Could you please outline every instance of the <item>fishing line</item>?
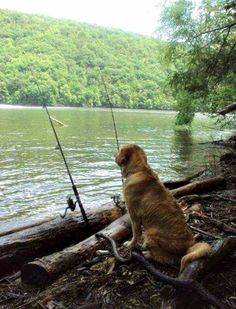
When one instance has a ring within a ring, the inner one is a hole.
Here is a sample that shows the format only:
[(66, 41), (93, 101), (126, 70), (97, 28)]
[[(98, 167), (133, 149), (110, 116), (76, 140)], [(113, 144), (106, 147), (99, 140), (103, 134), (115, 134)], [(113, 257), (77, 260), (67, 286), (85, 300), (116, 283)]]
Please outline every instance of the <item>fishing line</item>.
[[(104, 87), (105, 92), (106, 94), (110, 109), (112, 117), (112, 119), (115, 135), (116, 143), (117, 147), (117, 151), (119, 151), (119, 142), (117, 128), (114, 114), (113, 110), (113, 106), (110, 97), (107, 87), (106, 83), (101, 70), (99, 66), (99, 71), (102, 83)], [(122, 173), (122, 169), (120, 167), (121, 173), (121, 177), (122, 183), (124, 186), (124, 181)]]
[[(71, 182), (73, 191), (77, 202), (73, 202), (72, 198), (68, 198), (67, 202), (68, 206), (66, 207), (64, 215), (60, 215), (63, 219), (66, 215), (68, 208), (72, 211), (74, 211), (76, 207), (76, 203), (78, 203), (83, 219), (85, 222), (87, 227), (89, 227), (89, 222), (78, 192), (77, 188), (74, 183), (71, 173), (64, 154), (62, 148), (61, 144), (58, 137), (57, 133), (52, 121), (53, 117), (51, 117), (48, 109), (46, 103), (41, 104), (45, 109), (50, 123), (53, 131), (62, 157), (69, 177)], [(37, 89), (38, 87), (39, 94), (43, 95), (42, 94), (41, 90), (38, 83), (33, 71), (28, 61), (28, 66), (34, 79)]]
[(117, 129), (114, 115), (112, 103), (110, 97), (105, 80), (101, 71), (99, 67), (99, 70), (102, 83), (104, 87), (105, 92), (106, 94), (110, 109), (112, 117), (112, 119), (115, 135), (117, 147), (118, 152), (119, 150), (119, 142)]

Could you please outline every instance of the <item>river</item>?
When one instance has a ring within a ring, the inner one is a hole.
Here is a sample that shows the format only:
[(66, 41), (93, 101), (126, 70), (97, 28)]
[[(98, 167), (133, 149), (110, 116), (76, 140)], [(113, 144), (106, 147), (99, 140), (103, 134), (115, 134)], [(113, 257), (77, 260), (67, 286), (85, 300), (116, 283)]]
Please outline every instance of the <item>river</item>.
[[(1, 107), (0, 113), (0, 231), (34, 222), (47, 217), (56, 216), (64, 211), (67, 196), (72, 195), (71, 184), (59, 151), (56, 147), (56, 142), (45, 111), (41, 108), (7, 108)], [(195, 119), (191, 130), (183, 129), (177, 131), (174, 125), (175, 116), (174, 112), (126, 110), (116, 110), (114, 111), (120, 143), (136, 143), (145, 149), (151, 166), (159, 175), (161, 180), (176, 179), (192, 174), (209, 164), (213, 164), (218, 160), (221, 149), (200, 143), (224, 138), (230, 135), (229, 129), (221, 131), (214, 128), (214, 121), (205, 115), (198, 114)], [(110, 111), (105, 109), (59, 108), (49, 108), (51, 115), (67, 125), (63, 127), (55, 126), (71, 172), (80, 193), (81, 199), (85, 209), (96, 207), (103, 203), (108, 202), (113, 194), (121, 192), (121, 183), (120, 172), (114, 161), (114, 155), (116, 151), (116, 144), (111, 115)]]

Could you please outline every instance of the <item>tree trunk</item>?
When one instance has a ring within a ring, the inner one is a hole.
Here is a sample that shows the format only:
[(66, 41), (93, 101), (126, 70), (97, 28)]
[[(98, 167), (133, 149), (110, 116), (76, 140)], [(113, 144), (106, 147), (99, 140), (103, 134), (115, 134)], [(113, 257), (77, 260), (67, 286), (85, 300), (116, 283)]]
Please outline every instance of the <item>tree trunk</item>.
[(194, 182), (178, 188), (177, 189), (171, 190), (172, 194), (177, 198), (186, 195), (191, 194), (200, 193), (212, 190), (216, 189), (215, 188), (220, 186), (225, 187), (226, 183), (225, 178), (221, 176), (217, 176), (219, 177), (215, 177)]
[(68, 215), (64, 220), (59, 217), (52, 220), (30, 228), (30, 227), (11, 234), (0, 237), (0, 276), (10, 273), (17, 270), (25, 263), (32, 260), (37, 257), (41, 257), (63, 249), (71, 244), (76, 243), (88, 237), (106, 226), (116, 219), (120, 217), (122, 213), (122, 210), (114, 205), (114, 203), (109, 203), (92, 210), (88, 210), (87, 214), (89, 221), (90, 227), (88, 230), (81, 215), (77, 214)]
[[(35, 286), (43, 286), (47, 284), (66, 271), (72, 268), (79, 263), (84, 259), (88, 257), (100, 247), (104, 245), (104, 241), (100, 240), (93, 234), (92, 236), (77, 244), (73, 246), (67, 248), (61, 251), (26, 264), (22, 267), (21, 276), (22, 282)], [(122, 240), (128, 236), (131, 232), (130, 221), (127, 213), (126, 214), (109, 225), (109, 226), (102, 230), (102, 233), (111, 237), (115, 240)]]
[(225, 115), (231, 112), (236, 110), (236, 102), (233, 103), (227, 106), (222, 110), (218, 112), (219, 114), (224, 116)]

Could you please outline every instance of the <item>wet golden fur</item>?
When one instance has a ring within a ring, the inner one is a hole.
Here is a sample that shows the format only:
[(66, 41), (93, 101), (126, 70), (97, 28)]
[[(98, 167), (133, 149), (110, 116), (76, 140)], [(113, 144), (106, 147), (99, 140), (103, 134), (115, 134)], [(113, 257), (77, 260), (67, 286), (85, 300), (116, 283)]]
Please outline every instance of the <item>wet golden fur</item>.
[(181, 270), (190, 262), (200, 257), (208, 255), (210, 251), (210, 246), (206, 243), (195, 243), (193, 236), (186, 223), (182, 211), (178, 205), (178, 203), (169, 190), (166, 189), (157, 176), (152, 170), (148, 163), (145, 152), (139, 146), (132, 144), (122, 146), (116, 156), (116, 163), (121, 167), (123, 178), (125, 179), (124, 186), (124, 197), (131, 220), (133, 236), (128, 246), (131, 248), (135, 246), (137, 242), (142, 236), (142, 228), (144, 232), (143, 235), (144, 245), (153, 259), (162, 263), (173, 264), (177, 263), (181, 261)]

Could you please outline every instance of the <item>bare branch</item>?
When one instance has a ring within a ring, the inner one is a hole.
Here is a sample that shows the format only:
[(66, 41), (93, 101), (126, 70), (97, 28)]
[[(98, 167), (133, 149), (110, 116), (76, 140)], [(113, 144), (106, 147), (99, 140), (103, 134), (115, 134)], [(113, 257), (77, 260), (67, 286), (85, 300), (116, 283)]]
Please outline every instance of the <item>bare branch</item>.
[(217, 62), (218, 64), (219, 57), (223, 49), (227, 42), (231, 29), (232, 28), (228, 28), (228, 30), (226, 36), (225, 36), (221, 45), (215, 57), (213, 58), (215, 58), (212, 64), (210, 64), (208, 69), (207, 70), (210, 74), (210, 72), (214, 72), (214, 71), (216, 68)]
[(235, 25), (236, 27), (236, 22), (234, 22), (234, 23), (220, 27), (213, 29), (203, 32), (202, 32), (193, 38), (196, 38), (205, 34), (206, 34), (222, 30), (230, 29), (234, 27)]

